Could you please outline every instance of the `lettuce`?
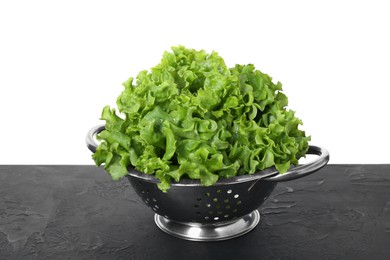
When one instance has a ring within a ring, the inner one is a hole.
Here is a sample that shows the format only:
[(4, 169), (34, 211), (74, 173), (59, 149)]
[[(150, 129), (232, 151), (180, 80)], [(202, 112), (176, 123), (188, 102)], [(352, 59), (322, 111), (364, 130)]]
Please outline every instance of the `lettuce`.
[(130, 78), (123, 83), (124, 89), (117, 99), (118, 115), (115, 108), (104, 107), (101, 118), (105, 123), (105, 129), (96, 137), (102, 142), (92, 156), (97, 166), (103, 165), (115, 181), (128, 174), (128, 166), (146, 174), (153, 174), (160, 180), (159, 187), (162, 191), (167, 191), (172, 181), (177, 182), (184, 178), (196, 179), (206, 186), (214, 185), (220, 178), (228, 178), (234, 176), (253, 173), (274, 166), (281, 173), (286, 172), (292, 164), (296, 166), (299, 158), (305, 155), (310, 137), (306, 136), (304, 131), (297, 129), (303, 123), (295, 116), (293, 111), (286, 108), (288, 101), (287, 96), (282, 91), (282, 84), (278, 82), (274, 84), (271, 77), (255, 69), (254, 65), (237, 65), (229, 69), (222, 58), (215, 52), (209, 54), (202, 50), (188, 49), (182, 46), (172, 47), (172, 52), (165, 52), (160, 63), (149, 71), (141, 71), (136, 78)]

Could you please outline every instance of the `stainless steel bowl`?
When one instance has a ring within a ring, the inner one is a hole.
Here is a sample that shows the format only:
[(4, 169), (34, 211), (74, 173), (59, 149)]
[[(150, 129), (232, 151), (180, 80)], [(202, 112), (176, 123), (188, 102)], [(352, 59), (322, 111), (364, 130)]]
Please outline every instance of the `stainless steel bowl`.
[[(278, 182), (287, 181), (303, 177), (320, 169), (326, 165), (329, 160), (329, 154), (326, 149), (316, 146), (310, 146), (307, 154), (314, 154), (319, 156), (315, 160), (307, 164), (296, 167), (292, 166), (287, 173), (281, 174), (273, 167), (253, 174), (221, 179), (213, 186), (205, 187), (197, 180), (184, 179), (177, 183), (173, 182), (170, 189), (165, 193), (158, 189), (157, 184), (159, 180), (153, 175), (147, 175), (130, 168), (127, 177), (137, 194), (155, 213), (155, 222), (160, 229), (169, 234), (183, 239), (197, 241), (215, 241), (233, 238), (244, 234), (252, 230), (259, 223), (260, 215), (257, 210), (273, 191)], [(88, 132), (86, 140), (89, 149), (95, 153), (97, 146), (93, 136), (104, 130), (104, 126), (96, 126)]]

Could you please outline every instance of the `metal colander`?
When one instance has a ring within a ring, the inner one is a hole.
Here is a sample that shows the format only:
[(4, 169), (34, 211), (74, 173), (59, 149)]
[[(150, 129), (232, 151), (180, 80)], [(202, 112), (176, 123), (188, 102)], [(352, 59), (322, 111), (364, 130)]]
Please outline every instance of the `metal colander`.
[[(293, 167), (286, 173), (280, 175), (275, 168), (270, 168), (251, 175), (245, 175), (222, 179), (212, 186), (206, 187), (201, 184), (199, 180), (184, 179), (177, 183), (172, 183), (168, 192), (164, 193), (157, 187), (158, 179), (152, 175), (147, 175), (130, 168), (127, 177), (136, 192), (145, 204), (155, 212), (155, 222), (159, 228), (169, 234), (183, 239), (197, 241), (213, 241), (229, 239), (242, 235), (252, 230), (259, 223), (260, 215), (257, 210), (273, 191), (278, 182), (296, 179), (312, 173), (326, 165), (329, 160), (329, 153), (323, 148), (315, 146), (310, 146), (307, 154), (314, 154), (319, 156), (316, 160), (304, 165)], [(92, 152), (96, 152), (97, 145), (94, 139), (94, 135), (104, 130), (104, 126), (96, 126), (89, 131), (86, 139), (88, 147)]]

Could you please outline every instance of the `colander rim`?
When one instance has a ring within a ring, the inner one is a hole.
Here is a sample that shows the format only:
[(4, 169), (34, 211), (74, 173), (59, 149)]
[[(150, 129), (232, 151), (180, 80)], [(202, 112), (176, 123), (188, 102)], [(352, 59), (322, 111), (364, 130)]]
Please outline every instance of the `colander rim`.
[[(279, 173), (274, 166), (252, 174), (248, 174), (237, 176), (226, 178), (220, 176), (218, 180), (213, 186), (227, 185), (238, 183), (248, 182), (272, 176), (279, 174)], [(139, 181), (143, 181), (151, 183), (155, 183), (157, 184), (161, 182), (155, 175), (147, 174), (141, 172), (131, 167), (128, 167), (128, 178), (132, 177), (138, 179)], [(204, 186), (199, 179), (194, 179), (184, 178), (178, 182), (172, 181), (170, 185), (173, 186)], [(292, 168), (296, 166), (291, 166)]]
[[(280, 175), (274, 166), (252, 174), (247, 174), (226, 178), (221, 178), (212, 186), (225, 185), (253, 181), (257, 181), (262, 179), (273, 182), (281, 182), (288, 181), (300, 178), (319, 170), (327, 164), (330, 158), (329, 153), (324, 147), (309, 145), (308, 150), (305, 154), (311, 154), (318, 155), (317, 159), (309, 163), (301, 165), (292, 165), (286, 173)], [(86, 143), (88, 148), (91, 152), (95, 153), (98, 146), (94, 139), (95, 134), (99, 133), (105, 129), (105, 125), (98, 125), (89, 130), (86, 137)], [(160, 183), (156, 176), (142, 173), (129, 166), (127, 178), (135, 178), (142, 181), (153, 183)], [(178, 182), (172, 182), (170, 186), (204, 186), (200, 180), (194, 180), (185, 178), (187, 179), (182, 179)]]

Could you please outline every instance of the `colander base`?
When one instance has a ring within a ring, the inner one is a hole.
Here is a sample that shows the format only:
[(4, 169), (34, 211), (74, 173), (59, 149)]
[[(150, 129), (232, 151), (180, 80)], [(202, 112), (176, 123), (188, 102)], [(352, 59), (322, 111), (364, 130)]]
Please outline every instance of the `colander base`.
[(256, 227), (260, 220), (260, 215), (257, 209), (240, 218), (238, 218), (228, 222), (219, 222), (208, 224), (189, 222), (179, 222), (168, 219), (156, 213), (154, 218), (156, 225), (163, 231), (173, 236), (183, 239), (193, 241), (217, 241), (231, 239), (243, 235), (247, 233)]

